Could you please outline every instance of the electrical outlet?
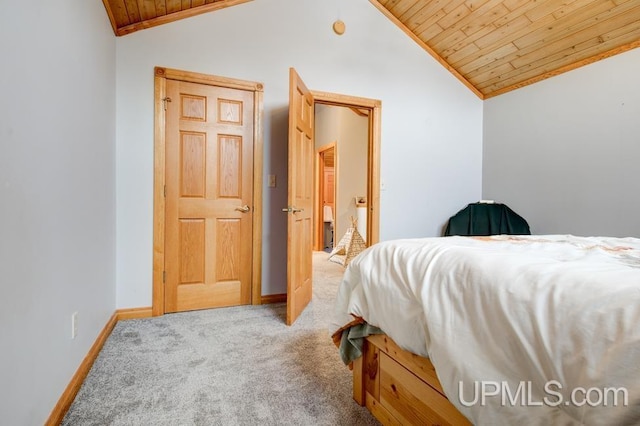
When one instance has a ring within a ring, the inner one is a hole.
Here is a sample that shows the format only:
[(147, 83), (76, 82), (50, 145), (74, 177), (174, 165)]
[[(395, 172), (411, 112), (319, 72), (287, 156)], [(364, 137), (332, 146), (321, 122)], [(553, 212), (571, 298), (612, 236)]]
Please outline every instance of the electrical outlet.
[(71, 317), (71, 338), (74, 339), (77, 335), (77, 326), (78, 312), (74, 312)]

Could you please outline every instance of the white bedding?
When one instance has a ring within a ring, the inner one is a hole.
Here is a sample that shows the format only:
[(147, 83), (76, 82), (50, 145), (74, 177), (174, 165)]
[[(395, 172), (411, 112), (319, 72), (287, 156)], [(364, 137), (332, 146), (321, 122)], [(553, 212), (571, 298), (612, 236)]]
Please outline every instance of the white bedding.
[[(370, 324), (379, 327), (403, 348), (417, 354), (431, 358), (448, 399), (471, 421), (480, 425), (517, 424), (582, 424), (605, 425), (640, 424), (640, 239), (591, 238), (558, 235), (546, 236), (449, 237), (389, 241), (372, 246), (353, 260), (347, 269), (340, 287), (331, 328), (332, 333), (359, 316)], [(623, 406), (621, 397), (616, 408), (610, 393), (609, 407), (573, 404), (571, 393), (575, 390), (574, 400), (579, 404), (586, 400), (579, 388), (596, 388), (589, 395), (593, 403), (606, 387), (627, 388), (628, 406)], [(484, 404), (464, 405), (459, 397), (460, 381), (464, 388), (463, 399), (467, 404), (481, 394), (482, 385), (489, 394), (496, 383), (510, 391), (487, 397)], [(513, 398), (522, 381), (521, 395)]]

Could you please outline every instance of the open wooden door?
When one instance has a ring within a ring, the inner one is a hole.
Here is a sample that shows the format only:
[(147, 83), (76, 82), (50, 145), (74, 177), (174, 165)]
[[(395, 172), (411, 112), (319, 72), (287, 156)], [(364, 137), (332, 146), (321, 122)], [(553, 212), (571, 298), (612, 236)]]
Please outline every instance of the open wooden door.
[(314, 144), (314, 98), (294, 69), (290, 67), (289, 118), (288, 168), (288, 207), (282, 210), (288, 213), (287, 270), (287, 325), (292, 325), (312, 299), (312, 243), (313, 221), (313, 158), (315, 153)]

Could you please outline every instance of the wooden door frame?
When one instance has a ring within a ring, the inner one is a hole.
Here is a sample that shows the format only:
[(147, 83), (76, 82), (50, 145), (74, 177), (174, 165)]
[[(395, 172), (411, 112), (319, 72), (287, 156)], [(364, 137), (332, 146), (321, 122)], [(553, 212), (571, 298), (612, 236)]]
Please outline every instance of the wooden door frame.
[[(381, 101), (377, 100), (333, 93), (316, 91), (311, 91), (315, 104), (321, 104), (354, 108), (362, 110), (368, 110), (369, 114), (368, 150), (367, 167), (367, 201), (368, 205), (367, 214), (367, 223), (366, 232), (367, 234), (366, 245), (370, 246), (380, 241), (379, 240), (380, 206), (380, 153), (381, 131)], [(341, 237), (334, 234), (334, 238)]]
[(263, 134), (262, 124), (263, 116), (263, 85), (259, 83), (186, 71), (160, 67), (155, 67), (154, 74), (154, 103), (155, 107), (154, 138), (154, 196), (153, 219), (153, 245), (152, 316), (164, 315), (165, 311), (164, 265), (165, 261), (165, 156), (166, 149), (165, 132), (165, 113), (164, 104), (166, 96), (166, 79), (251, 91), (254, 93), (254, 114), (253, 155), (254, 159), (253, 174), (253, 199), (252, 268), (251, 303), (258, 306), (261, 302), (262, 230)]
[(337, 202), (337, 183), (338, 179), (337, 154), (337, 141), (333, 141), (316, 149), (316, 154), (315, 159), (316, 167), (314, 191), (314, 205), (315, 249), (317, 251), (322, 251), (324, 248), (324, 222), (323, 218), (324, 214), (323, 208), (324, 206), (320, 203), (324, 193), (324, 162), (319, 161), (324, 152), (333, 149), (334, 153), (334, 209), (333, 213), (334, 231), (334, 247), (335, 245), (335, 237)]

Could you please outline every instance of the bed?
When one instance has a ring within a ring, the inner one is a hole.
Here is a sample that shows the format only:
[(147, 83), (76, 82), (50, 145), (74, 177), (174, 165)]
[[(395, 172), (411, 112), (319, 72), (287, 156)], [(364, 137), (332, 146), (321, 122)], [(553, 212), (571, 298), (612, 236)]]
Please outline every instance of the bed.
[(344, 359), (354, 370), (354, 400), (367, 406), (383, 424), (541, 424), (640, 424), (640, 238), (589, 238), (567, 235), (521, 236), (500, 236), (484, 237), (448, 237), (388, 241), (371, 246), (350, 263), (339, 289), (330, 329)]

